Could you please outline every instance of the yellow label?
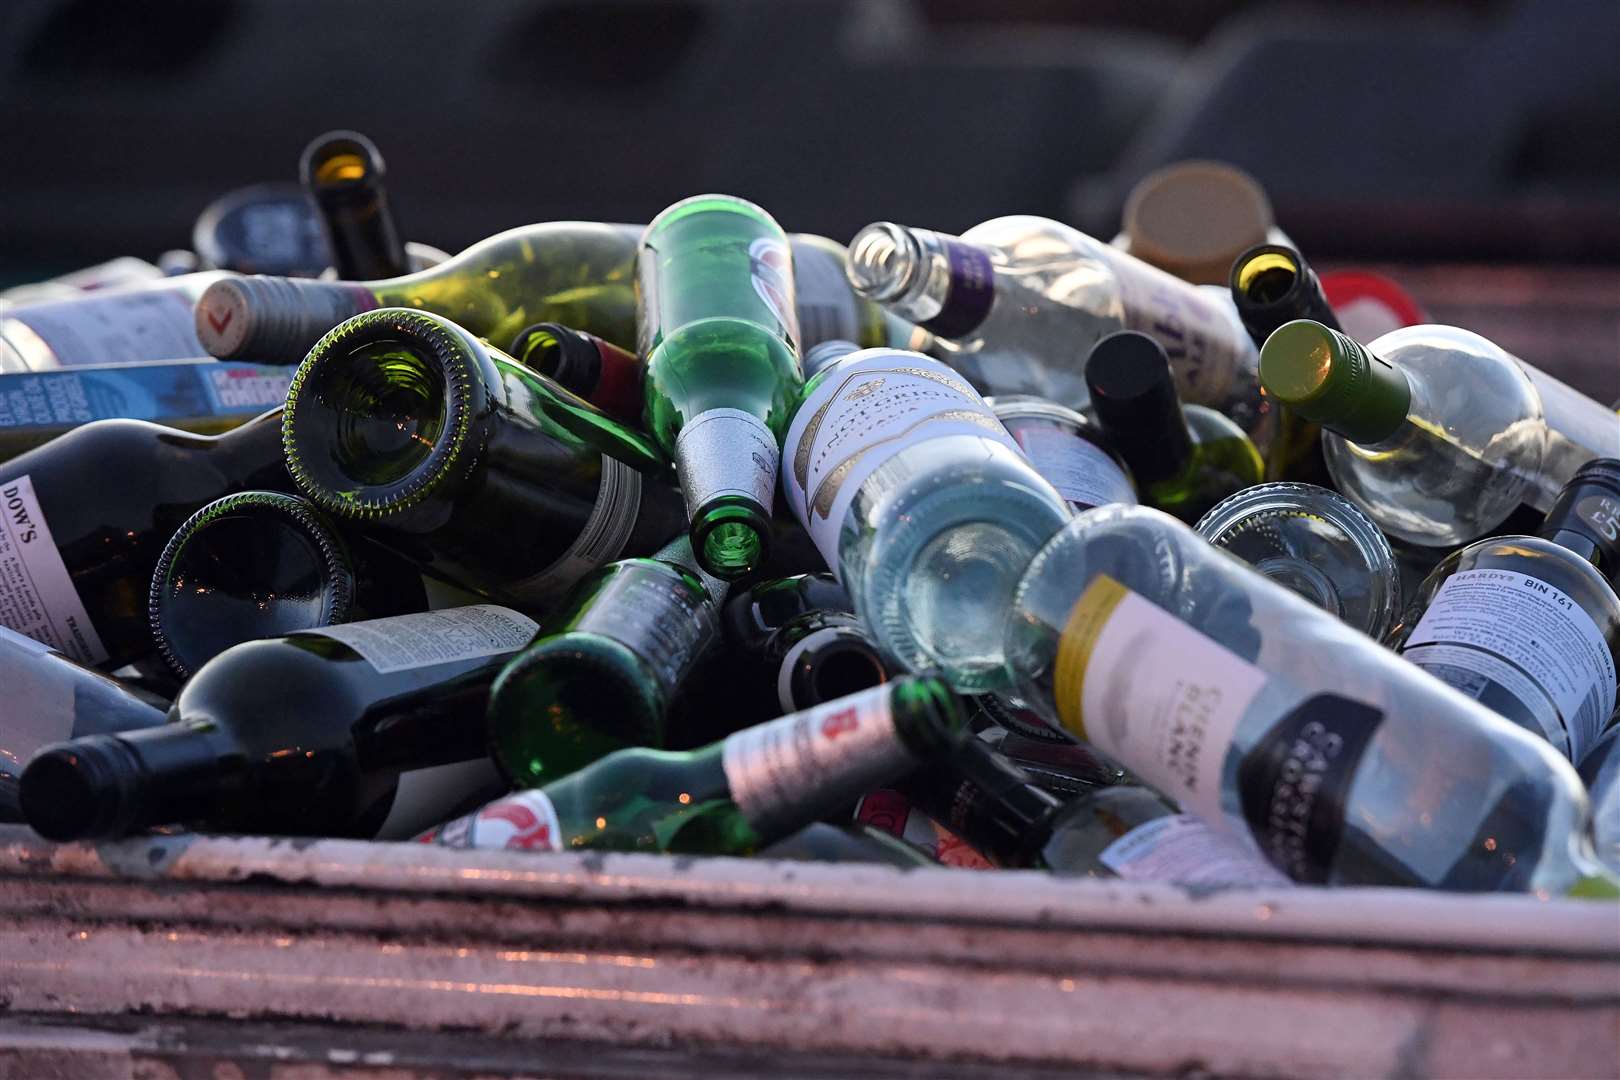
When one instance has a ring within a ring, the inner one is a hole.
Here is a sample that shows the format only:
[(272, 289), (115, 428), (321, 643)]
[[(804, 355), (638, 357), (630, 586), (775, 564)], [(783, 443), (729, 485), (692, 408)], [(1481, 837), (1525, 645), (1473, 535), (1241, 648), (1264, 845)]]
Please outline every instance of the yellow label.
[(1086, 673), (1098, 637), (1119, 604), (1129, 593), (1128, 589), (1110, 576), (1103, 574), (1097, 576), (1087, 587), (1072, 610), (1059, 640), (1054, 676), (1054, 688), (1058, 712), (1063, 726), (1078, 738), (1086, 739), (1082, 703)]

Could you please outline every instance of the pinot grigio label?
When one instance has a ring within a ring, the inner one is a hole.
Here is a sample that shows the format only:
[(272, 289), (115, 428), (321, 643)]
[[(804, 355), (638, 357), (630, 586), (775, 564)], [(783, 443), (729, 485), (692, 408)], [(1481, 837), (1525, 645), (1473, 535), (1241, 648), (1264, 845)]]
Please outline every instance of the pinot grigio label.
[(57, 548), (28, 474), (0, 484), (0, 603), (0, 624), (50, 646), (82, 664), (95, 665), (108, 658), (108, 653), (96, 631)]

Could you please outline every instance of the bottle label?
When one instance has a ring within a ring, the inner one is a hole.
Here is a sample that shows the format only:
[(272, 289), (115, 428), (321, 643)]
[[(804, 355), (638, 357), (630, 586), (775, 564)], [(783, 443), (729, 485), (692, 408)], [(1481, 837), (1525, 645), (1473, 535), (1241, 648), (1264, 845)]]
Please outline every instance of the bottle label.
[(847, 282), (844, 259), (837, 253), (806, 244), (795, 244), (793, 248), (794, 269), (799, 327), (803, 336), (798, 341), (803, 352), (826, 340), (846, 340), (860, 344), (861, 328), (856, 296)]
[(145, 361), (206, 357), (194, 326), (191, 300), (180, 286), (98, 295), (22, 307), (8, 312), (6, 318), (18, 320), (46, 344), (59, 366), (124, 364)]
[(592, 571), (620, 557), (635, 527), (640, 506), (642, 478), (639, 472), (615, 458), (603, 454), (601, 463), (598, 495), (586, 523), (567, 550), (541, 573), (508, 585), (503, 591), (515, 601), (540, 610), (552, 606), (571, 588)]
[(667, 567), (634, 560), (616, 569), (577, 617), (567, 622), (566, 631), (598, 634), (624, 644), (647, 664), (666, 693), (672, 695), (697, 659), (718, 636), (717, 600), (705, 596), (702, 590), (672, 574)]
[(265, 367), (215, 362), (198, 365), (198, 373), (212, 406), (210, 411), (216, 415), (228, 413), (248, 413), (253, 415), (285, 404), (295, 367)]
[(1402, 657), (1477, 699), (1493, 683), (1517, 699), (1528, 713), (1539, 718), (1550, 738), (1562, 731), (1567, 734), (1569, 756), (1577, 762), (1597, 738), (1615, 706), (1617, 687), (1615, 663), (1602, 631), (1576, 600), (1548, 583), (1527, 574), (1507, 570), (1477, 569), (1455, 573), (1442, 584), (1402, 649)]
[(0, 429), (24, 427), (63, 428), (107, 418), (128, 418), (170, 422), (235, 414), (250, 417), (284, 402), (292, 370), (207, 362), (181, 364), (137, 364), (114, 368), (89, 368), (0, 375)]
[(795, 301), (795, 281), (793, 275), (793, 257), (787, 245), (774, 237), (761, 236), (751, 241), (748, 249), (751, 281), (755, 292), (775, 316), (788, 339), (796, 344), (801, 341)]
[(703, 412), (684, 425), (676, 438), (675, 461), (689, 519), (695, 517), (700, 509), (713, 500), (723, 496), (737, 496), (749, 499), (768, 512), (773, 505), (780, 450), (768, 427), (756, 417), (739, 409), (717, 408)]
[(881, 686), (731, 734), (723, 742), (722, 763), (732, 799), (749, 823), (764, 835), (773, 836), (790, 831), (824, 810), (857, 799), (861, 794), (893, 779), (917, 763), (895, 730), (889, 704), (890, 686)]
[(0, 501), (3, 505), (3, 517), (0, 521), (0, 624), (42, 642), (82, 664), (95, 666), (110, 656), (91, 621), (57, 547), (28, 475), (22, 475), (0, 486)]
[(855, 821), (880, 830), (918, 849), (941, 864), (955, 868), (985, 870), (996, 869), (990, 860), (960, 837), (925, 814), (913, 808), (904, 795), (891, 789), (878, 789), (864, 796), (856, 808)]
[(1020, 424), (1008, 430), (1039, 473), (1069, 502), (1081, 510), (1112, 504), (1137, 505), (1137, 498), (1129, 480), (1115, 461), (1103, 450), (1077, 435), (1045, 424)]
[(1088, 586), (1071, 613), (1059, 642), (1054, 675), (1055, 698), (1063, 725), (1184, 808), (1210, 821), (1222, 821), (1221, 784), (1223, 763), (1241, 719), (1268, 679), (1261, 670), (1108, 576), (1099, 574)]
[(969, 434), (993, 440), (1022, 453), (980, 395), (962, 377), (943, 364), (913, 353), (874, 350), (870, 355), (848, 362), (823, 377), (797, 411), (785, 442), (787, 465), (782, 484), (791, 508), (835, 573), (839, 573), (838, 542), (843, 520), (864, 481), (883, 464), (910, 446), (950, 434)]
[(566, 842), (554, 804), (539, 788), (517, 792), (491, 803), (472, 813), (445, 823), (416, 837), (417, 842), (459, 849), (495, 849), (541, 851), (563, 851)]
[(382, 673), (499, 655), (522, 648), (534, 638), (539, 624), (521, 613), (501, 606), (485, 604), (410, 614), (301, 631), (341, 641)]
[(408, 840), (476, 799), (493, 797), (507, 785), (491, 759), (486, 757), (406, 771), (399, 776), (390, 810), (374, 838), (381, 841)]
[(951, 237), (941, 237), (947, 260), (950, 285), (938, 315), (918, 325), (944, 338), (961, 338), (976, 329), (989, 314), (995, 298), (995, 278), (993, 265), (989, 253), (977, 246)]
[(1098, 856), (1100, 863), (1126, 881), (1158, 882), (1197, 887), (1226, 887), (1289, 886), (1289, 879), (1259, 857), (1238, 838), (1210, 826), (1197, 817), (1183, 814), (1160, 817), (1138, 826), (1108, 845)]

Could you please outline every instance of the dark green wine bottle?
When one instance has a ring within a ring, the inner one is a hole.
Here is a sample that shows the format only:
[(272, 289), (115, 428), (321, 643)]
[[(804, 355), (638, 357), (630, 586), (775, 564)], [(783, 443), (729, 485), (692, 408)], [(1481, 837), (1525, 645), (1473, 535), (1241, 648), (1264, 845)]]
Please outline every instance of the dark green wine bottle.
[(120, 836), (153, 826), (184, 823), (200, 830), (383, 839), (409, 836), (502, 787), (485, 750), (484, 719), (490, 684), (508, 657), (532, 638), (536, 623), (511, 609), (480, 605), (349, 624), (238, 645), (215, 657), (187, 682), (162, 728), (76, 739), (44, 747), (22, 774), (20, 797), (24, 817), (41, 836), (60, 841)]
[(151, 582), (148, 614), (160, 655), (179, 678), (186, 679), (211, 658), (235, 644), (351, 621), (361, 621), (424, 610), (429, 606), (420, 575), (406, 560), (358, 536), (346, 536), (309, 501), (286, 493), (253, 490), (234, 494), (206, 505), (183, 524), (164, 548)]
[(383, 157), (371, 140), (358, 132), (338, 130), (320, 135), (305, 148), (300, 160), (301, 180), (318, 212), (339, 279), (368, 280), (403, 276), (411, 268), (401, 232), (389, 202)]
[(683, 527), (678, 494), (662, 479), (668, 468), (650, 441), (440, 317), (417, 311), (387, 309), (351, 318), (319, 342), (295, 374), (283, 423), (287, 466), (302, 493), (328, 514), (361, 524), (371, 536), (436, 577), (519, 606), (545, 608), (592, 570), (612, 560), (654, 551)]
[(526, 366), (552, 379), (566, 389), (580, 396), (610, 415), (626, 423), (639, 424), (643, 409), (643, 368), (639, 357), (594, 335), (573, 330), (555, 323), (539, 323), (524, 329), (513, 340), (509, 353)]

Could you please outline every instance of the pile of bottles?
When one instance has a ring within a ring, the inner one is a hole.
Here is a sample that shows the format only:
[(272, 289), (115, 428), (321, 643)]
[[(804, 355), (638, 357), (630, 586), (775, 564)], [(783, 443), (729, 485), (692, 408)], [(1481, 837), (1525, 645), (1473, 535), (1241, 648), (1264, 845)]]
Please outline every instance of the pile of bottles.
[(305, 150), (300, 187), (246, 189), (209, 208), (189, 252), (118, 262), (10, 292), (0, 313), (0, 669), (0, 816), (62, 842), (176, 828), (548, 851), (594, 849), (1023, 868), (1188, 885), (1366, 884), (1620, 897), (1620, 754), (1615, 667), (1620, 621), (1620, 415), (1464, 328), (1428, 324), (1390, 283), (1316, 273), (1275, 224), (1253, 180), (1212, 162), (1177, 165), (1143, 181), (1112, 244), (1043, 217), (997, 217), (958, 236), (880, 221), (849, 242), (786, 233), (764, 208), (726, 194), (683, 198), (645, 226), (561, 221), (513, 228), (452, 256), (402, 239), (373, 144), (336, 131)]

